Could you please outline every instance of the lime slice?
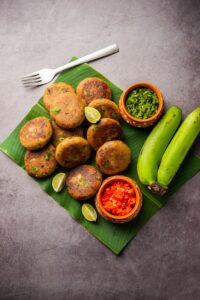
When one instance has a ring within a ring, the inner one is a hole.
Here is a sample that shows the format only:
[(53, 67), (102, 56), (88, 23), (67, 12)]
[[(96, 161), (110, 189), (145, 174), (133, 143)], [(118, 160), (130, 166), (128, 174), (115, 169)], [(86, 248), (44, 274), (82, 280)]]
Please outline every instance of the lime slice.
[(100, 112), (96, 109), (95, 108), (86, 106), (85, 109), (85, 116), (87, 120), (91, 123), (93, 123), (93, 124), (98, 122), (100, 120), (101, 116)]
[(59, 174), (55, 175), (52, 181), (52, 186), (55, 192), (59, 192), (64, 188), (66, 180), (66, 176), (67, 177), (65, 173), (57, 173)]
[(95, 222), (97, 219), (97, 213), (93, 206), (89, 204), (83, 204), (82, 207), (82, 213), (85, 219), (91, 222)]

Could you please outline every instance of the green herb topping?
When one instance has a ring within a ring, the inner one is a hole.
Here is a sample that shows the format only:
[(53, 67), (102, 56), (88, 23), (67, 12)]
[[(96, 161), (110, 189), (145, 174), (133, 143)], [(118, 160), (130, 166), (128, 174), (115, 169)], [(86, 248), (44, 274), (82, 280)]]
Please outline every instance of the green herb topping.
[(86, 187), (88, 186), (88, 183), (86, 179), (80, 174), (78, 174), (77, 178), (77, 182), (79, 186)]
[(61, 109), (58, 107), (53, 107), (51, 110), (52, 114), (56, 115), (59, 111), (60, 112)]
[(157, 112), (159, 103), (158, 98), (155, 92), (152, 90), (148, 88), (136, 88), (129, 93), (126, 102), (126, 107), (128, 112), (134, 117), (141, 119), (147, 119), (149, 118)]
[(44, 154), (44, 158), (47, 162), (52, 155), (52, 152), (50, 151), (49, 151)]
[(59, 137), (59, 141), (61, 142), (66, 138), (63, 137)]
[(110, 167), (110, 162), (108, 161), (107, 160), (104, 164), (105, 169), (106, 168)]
[(95, 132), (98, 128), (98, 125), (94, 124), (96, 125), (92, 125), (94, 126), (92, 127)]
[(39, 171), (39, 168), (35, 166), (32, 166), (31, 169), (36, 172)]
[(112, 111), (111, 116), (114, 118), (118, 117), (117, 116), (116, 112), (114, 111)]

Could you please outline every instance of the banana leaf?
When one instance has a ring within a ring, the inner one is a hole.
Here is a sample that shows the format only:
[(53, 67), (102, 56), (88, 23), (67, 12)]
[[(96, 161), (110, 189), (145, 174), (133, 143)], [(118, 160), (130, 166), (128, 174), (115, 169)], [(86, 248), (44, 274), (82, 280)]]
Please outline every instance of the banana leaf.
[[(81, 212), (81, 203), (71, 198), (65, 188), (61, 193), (56, 193), (52, 187), (52, 179), (55, 174), (45, 179), (35, 179), (44, 191), (47, 193), (75, 219), (79, 223), (84, 227), (100, 241), (116, 254), (119, 254), (129, 242), (147, 222), (166, 202), (172, 194), (188, 180), (194, 176), (200, 169), (200, 158), (195, 156), (191, 153), (189, 153), (176, 176), (172, 182), (167, 193), (162, 197), (153, 194), (144, 186), (140, 183), (137, 176), (136, 165), (138, 155), (141, 148), (151, 129), (140, 129), (134, 128), (122, 121), (121, 124), (123, 128), (124, 137), (124, 141), (128, 144), (132, 151), (132, 162), (129, 167), (124, 173), (124, 175), (131, 177), (139, 184), (143, 194), (143, 206), (141, 211), (137, 217), (131, 222), (124, 224), (114, 224), (106, 220), (99, 216), (96, 223), (91, 223), (84, 219)], [(22, 126), (29, 120), (38, 116), (46, 116), (50, 118), (48, 113), (43, 104), (41, 97), (38, 102), (33, 106), (29, 112), (18, 125), (0, 145), (0, 150), (13, 160), (17, 164), (24, 169), (24, 158), (25, 150), (20, 143), (19, 138), (19, 132)], [(111, 86), (114, 103), (118, 103), (122, 90), (110, 81), (104, 76), (96, 70), (87, 64), (83, 64), (72, 69), (62, 72), (56, 80), (56, 82), (65, 82), (70, 84), (75, 88), (80, 81), (88, 77), (98, 77), (103, 79)], [(95, 165), (94, 154), (89, 163)], [(58, 173), (64, 170), (60, 167), (55, 171)], [(64, 171), (68, 173), (69, 169)], [(71, 58), (76, 60), (76, 57)]]

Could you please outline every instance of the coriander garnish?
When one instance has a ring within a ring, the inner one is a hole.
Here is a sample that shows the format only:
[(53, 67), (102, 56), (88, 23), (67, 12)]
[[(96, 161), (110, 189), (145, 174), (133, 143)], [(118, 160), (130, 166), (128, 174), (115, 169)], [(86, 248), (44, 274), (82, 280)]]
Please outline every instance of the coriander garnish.
[(117, 116), (116, 112), (114, 111), (112, 111), (111, 116), (114, 118), (118, 117)]
[(63, 137), (59, 137), (59, 141), (61, 142), (66, 138)]
[(95, 132), (98, 128), (98, 125), (93, 125), (93, 129)]
[(56, 106), (51, 109), (52, 114), (56, 115), (59, 111), (60, 112), (61, 109), (58, 107)]
[(88, 185), (88, 183), (86, 179), (80, 174), (78, 174), (77, 179), (78, 185), (83, 187), (87, 187)]
[(107, 160), (104, 164), (105, 169), (106, 168), (110, 167), (110, 162), (108, 161)]
[(44, 155), (44, 159), (48, 161), (51, 156), (52, 156), (52, 152), (51, 151), (47, 151)]
[(32, 166), (31, 169), (36, 172), (39, 171), (39, 168), (35, 166)]

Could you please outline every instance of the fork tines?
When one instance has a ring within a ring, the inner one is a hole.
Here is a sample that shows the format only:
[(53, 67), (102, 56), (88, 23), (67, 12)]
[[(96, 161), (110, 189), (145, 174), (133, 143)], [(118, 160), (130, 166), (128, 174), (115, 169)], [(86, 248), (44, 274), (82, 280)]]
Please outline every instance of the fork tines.
[(40, 75), (35, 73), (31, 73), (31, 74), (26, 75), (21, 78), (22, 82), (25, 87), (31, 87), (38, 86), (42, 81)]

